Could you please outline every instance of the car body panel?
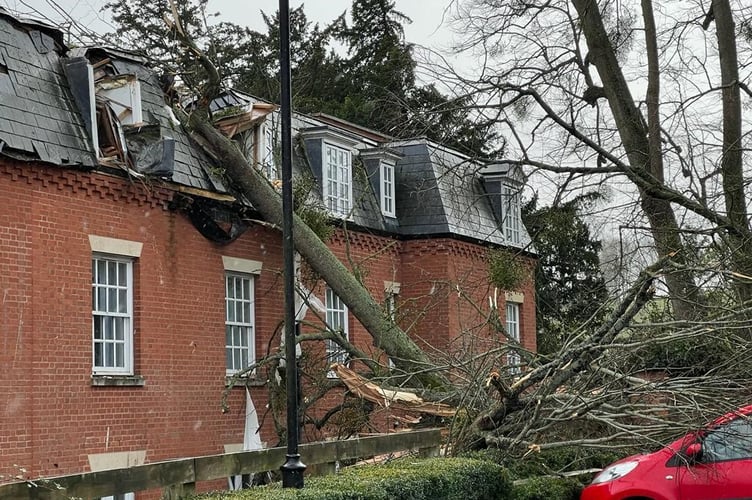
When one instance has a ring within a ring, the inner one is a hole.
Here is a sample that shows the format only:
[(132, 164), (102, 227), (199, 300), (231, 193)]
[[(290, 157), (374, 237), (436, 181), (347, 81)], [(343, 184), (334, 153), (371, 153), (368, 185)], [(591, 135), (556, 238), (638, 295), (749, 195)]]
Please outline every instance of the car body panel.
[[(623, 458), (610, 466), (631, 461), (639, 462), (635, 468), (623, 476), (612, 480), (587, 486), (581, 494), (581, 500), (624, 500), (634, 498), (644, 498), (654, 500), (737, 500), (752, 499), (752, 410), (752, 404), (718, 418), (699, 431), (691, 432), (656, 452)], [(694, 443), (702, 443), (701, 453), (694, 457), (687, 454), (687, 447)]]

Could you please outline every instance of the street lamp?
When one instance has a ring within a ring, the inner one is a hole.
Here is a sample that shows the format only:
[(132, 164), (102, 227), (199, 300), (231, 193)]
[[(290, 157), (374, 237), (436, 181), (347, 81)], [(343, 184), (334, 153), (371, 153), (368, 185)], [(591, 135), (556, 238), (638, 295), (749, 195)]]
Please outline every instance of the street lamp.
[(292, 120), (291, 83), (289, 30), (289, 0), (279, 0), (280, 38), (280, 68), (281, 90), (280, 96), (281, 114), (281, 129), (282, 221), (283, 257), (285, 345), (287, 409), (287, 446), (286, 461), (281, 467), (283, 488), (302, 488), (304, 484), (304, 472), (306, 467), (300, 459), (298, 448), (299, 436), (299, 417), (298, 378), (297, 374), (294, 295), (295, 291), (293, 225), (292, 162), (292, 143), (291, 138)]

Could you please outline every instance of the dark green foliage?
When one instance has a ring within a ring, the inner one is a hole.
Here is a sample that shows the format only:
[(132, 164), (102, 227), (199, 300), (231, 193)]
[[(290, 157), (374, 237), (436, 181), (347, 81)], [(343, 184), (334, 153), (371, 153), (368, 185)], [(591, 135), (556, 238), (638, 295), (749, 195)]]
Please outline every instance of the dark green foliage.
[(583, 487), (581, 483), (574, 479), (568, 478), (560, 478), (539, 477), (528, 479), (515, 485), (509, 500), (578, 500)]
[[(290, 11), (290, 46), (293, 104), (297, 111), (308, 113), (325, 113), (398, 138), (423, 136), (471, 155), (493, 156), (500, 153), (503, 143), (490, 122), (477, 122), (470, 117), (466, 100), (446, 98), (434, 85), (422, 86), (416, 82), (413, 48), (404, 38), (404, 25), (411, 20), (396, 10), (393, 0), (353, 0), (349, 25), (344, 14), (325, 27), (309, 22), (302, 6)], [(206, 12), (208, 0), (175, 1), (184, 32), (215, 62), (224, 84), (271, 102), (279, 102), (279, 15), (262, 14), (267, 32), (256, 32), (229, 22), (213, 23), (214, 14)], [(121, 47), (136, 47), (148, 54), (154, 66), (167, 75), (174, 77), (196, 96), (200, 92), (207, 73), (177, 41), (175, 25), (169, 28), (163, 19), (173, 17), (169, 1), (109, 0), (104, 6), (111, 11), (116, 31), (111, 37)], [(336, 44), (343, 46), (345, 55), (332, 50)]]
[[(509, 473), (512, 479), (524, 479), (538, 476), (555, 475), (570, 471), (584, 470), (594, 468), (602, 468), (624, 456), (626, 452), (622, 450), (618, 451), (597, 450), (575, 446), (553, 448), (536, 453), (529, 453), (522, 456), (512, 455), (503, 449), (493, 448), (470, 452), (464, 455), (470, 458), (491, 461), (502, 465)], [(589, 481), (591, 477), (581, 476), (580, 480)]]
[(738, 366), (744, 366), (750, 354), (747, 342), (742, 342), (721, 329), (706, 331), (701, 334), (669, 341), (655, 342), (649, 341), (654, 332), (644, 332), (638, 335), (634, 340), (649, 340), (629, 353), (629, 369), (633, 371), (648, 370), (659, 370), (670, 377), (699, 377), (713, 373), (721, 374), (726, 370), (739, 374)]
[(517, 288), (527, 276), (527, 271), (523, 264), (511, 253), (505, 250), (495, 250), (490, 252), (489, 257), (489, 278), (492, 284), (502, 290), (513, 290)]
[(253, 500), (282, 499), (333, 500), (391, 500), (395, 499), (416, 500), (501, 500), (507, 498), (512, 486), (503, 468), (491, 462), (459, 458), (412, 459), (395, 460), (387, 464), (348, 468), (335, 475), (306, 478), (305, 488), (301, 490), (282, 489), (277, 486), (251, 489), (237, 492), (203, 495), (197, 498), (208, 500), (221, 499)]
[(581, 218), (581, 211), (594, 201), (595, 197), (591, 195), (577, 198), (569, 202), (551, 207), (537, 208), (535, 198), (523, 207), (522, 216), (539, 256), (535, 277), (536, 287), (538, 338), (538, 351), (542, 354), (556, 353), (572, 332), (589, 321), (596, 325), (606, 312), (604, 305), (607, 301), (608, 293), (600, 267), (599, 254), (601, 243), (591, 237), (587, 224)]

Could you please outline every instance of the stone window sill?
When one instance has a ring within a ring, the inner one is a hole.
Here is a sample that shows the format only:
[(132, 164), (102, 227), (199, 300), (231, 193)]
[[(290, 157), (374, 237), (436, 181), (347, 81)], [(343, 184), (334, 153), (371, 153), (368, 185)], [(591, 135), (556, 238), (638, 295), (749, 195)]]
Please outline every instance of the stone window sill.
[[(235, 382), (233, 388), (246, 387), (248, 386), (253, 387), (260, 387), (266, 385), (267, 380), (259, 378), (253, 377), (242, 377)], [(225, 387), (229, 387), (232, 376), (225, 376)]]
[(145, 386), (145, 380), (143, 376), (137, 375), (92, 375), (91, 384), (93, 386), (122, 387), (141, 387)]

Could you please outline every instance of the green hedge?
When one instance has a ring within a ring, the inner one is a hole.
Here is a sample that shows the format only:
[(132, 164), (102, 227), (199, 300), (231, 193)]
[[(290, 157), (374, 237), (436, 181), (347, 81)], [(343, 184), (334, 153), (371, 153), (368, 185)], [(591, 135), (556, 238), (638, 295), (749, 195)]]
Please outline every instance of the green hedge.
[[(620, 451), (598, 450), (572, 446), (549, 449), (536, 453), (531, 453), (521, 458), (510, 454), (505, 450), (494, 448), (471, 452), (464, 455), (469, 458), (491, 461), (502, 465), (509, 473), (512, 479), (521, 479), (539, 476), (554, 475), (562, 472), (595, 468), (602, 468), (627, 455), (631, 454), (631, 451)], [(580, 482), (589, 482), (592, 477), (586, 476), (579, 476)]]
[(418, 500), (508, 500), (512, 486), (508, 474), (500, 465), (491, 462), (464, 458), (436, 458), (432, 459), (406, 459), (396, 460), (387, 464), (347, 468), (338, 474), (319, 477), (306, 477), (305, 488), (301, 490), (283, 489), (277, 485), (233, 492), (216, 493), (197, 497), (206, 500), (230, 499), (235, 500), (391, 500), (395, 499)]
[[(400, 459), (381, 465), (373, 465), (345, 468), (338, 474), (323, 476), (306, 476), (304, 490), (282, 489), (279, 484), (233, 492), (220, 492), (194, 497), (203, 500), (396, 500), (577, 500), (583, 486), (591, 478), (573, 478), (541, 477), (559, 471), (605, 466), (616, 458), (616, 454), (571, 448), (563, 448), (528, 456), (524, 459), (513, 458), (501, 450), (488, 450), (472, 453), (473, 457), (418, 459)], [(512, 479), (519, 479), (512, 484)]]
[(509, 500), (578, 500), (583, 487), (579, 481), (569, 478), (534, 477), (523, 480), (521, 483), (514, 485)]

